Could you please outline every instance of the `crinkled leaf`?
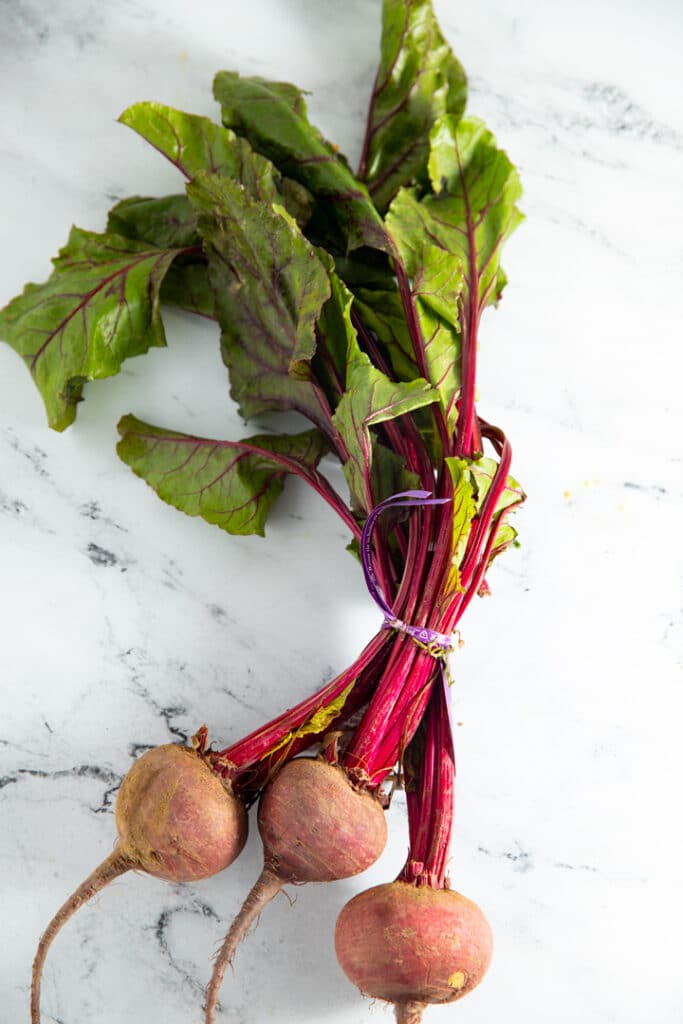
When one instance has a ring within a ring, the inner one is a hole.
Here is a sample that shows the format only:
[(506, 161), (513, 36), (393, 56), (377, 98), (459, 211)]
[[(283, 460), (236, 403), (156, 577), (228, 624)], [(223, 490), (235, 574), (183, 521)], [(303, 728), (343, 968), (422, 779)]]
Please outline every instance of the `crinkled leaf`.
[(212, 319), (216, 319), (215, 300), (213, 289), (209, 280), (208, 265), (205, 261), (179, 257), (169, 269), (162, 285), (161, 294), (162, 301), (179, 307), (186, 311)]
[(472, 478), (471, 465), (468, 460), (448, 457), (445, 461), (451, 476), (453, 487), (451, 567), (449, 571), (446, 587), (446, 594), (461, 589), (460, 578), (460, 568), (471, 528), (472, 520), (477, 512), (476, 489)]
[(230, 371), (231, 392), (246, 419), (268, 410), (297, 410), (322, 426), (330, 419), (324, 394), (312, 376), (310, 362), (316, 350), (315, 324), (330, 293), (329, 278), (322, 263), (295, 223), (281, 208), (273, 208), (250, 197), (243, 187), (233, 181), (201, 173), (188, 186), (188, 194), (199, 215), (199, 225), (209, 263), (209, 276), (216, 299), (216, 313), (221, 325), (223, 358)]
[[(447, 583), (447, 592), (460, 589), (460, 571), (474, 517), (478, 515), (497, 469), (498, 464), (493, 458), (481, 457), (476, 460), (449, 458), (445, 460), (453, 481), (453, 538), (451, 556), (451, 567)], [(510, 475), (494, 510), (494, 518), (520, 504), (526, 498), (520, 484)], [(495, 543), (489, 562), (514, 542), (517, 535), (515, 529), (505, 522), (499, 525)]]
[(431, 0), (383, 0), (381, 58), (373, 91), (364, 158), (365, 172), (364, 177), (374, 202), (381, 211), (386, 209), (399, 188), (417, 180), (425, 180), (429, 153), (429, 131), (436, 120), (448, 113), (459, 119), (465, 108), (467, 89), (465, 73), (442, 34), (433, 11)]
[(347, 255), (334, 254), (335, 270), (353, 293), (358, 288), (387, 289), (395, 286), (395, 273), (385, 254), (368, 248), (359, 250)]
[(296, 435), (259, 435), (236, 442), (213, 440), (184, 434), (151, 425), (129, 415), (122, 418), (118, 428), (121, 435), (117, 448), (120, 458), (152, 487), (163, 500), (189, 515), (198, 516), (232, 534), (263, 534), (266, 520), (272, 506), (282, 491), (284, 477), (290, 473), (310, 477), (326, 449), (325, 438), (315, 429)]
[(474, 302), (478, 311), (498, 299), (505, 279), (500, 273), (500, 254), (503, 243), (523, 218), (516, 204), (522, 194), (519, 176), (504, 151), (497, 149), (493, 136), (481, 121), (470, 117), (459, 122), (447, 115), (436, 123), (432, 131), (429, 173), (435, 195), (426, 197), (420, 204), (423, 230), (433, 243), (461, 258), (465, 280), (463, 310), (466, 327), (473, 314), (469, 303)]
[[(376, 504), (401, 491), (420, 489), (420, 478), (406, 467), (404, 458), (382, 443), (371, 433), (372, 455), (371, 478), (371, 491)], [(411, 510), (397, 506), (384, 512), (377, 526), (382, 544), (387, 544), (392, 549), (397, 545), (391, 531), (396, 523), (408, 518)], [(355, 537), (346, 548), (358, 561), (362, 561), (359, 541)], [(363, 508), (352, 494), (353, 504), (358, 513), (363, 513)]]
[(214, 78), (214, 96), (221, 105), (223, 124), (245, 137), (257, 151), (269, 157), (284, 174), (300, 182), (323, 204), (328, 204), (350, 250), (365, 245), (380, 249), (386, 249), (386, 237), (381, 220), (364, 186), (354, 178), (347, 164), (334, 148), (308, 120), (303, 93), (290, 83), (272, 82), (259, 77), (242, 77), (236, 72), (223, 71)]
[(205, 117), (186, 113), (156, 102), (139, 102), (126, 109), (119, 118), (120, 122), (130, 127), (174, 164), (186, 178), (191, 179), (201, 170), (223, 175), (240, 181), (250, 193), (267, 201), (279, 201), (279, 192), (273, 176), (280, 177), (271, 162), (253, 150), (246, 140), (238, 137), (235, 133)]
[[(401, 491), (420, 489), (420, 481), (418, 476), (407, 468), (403, 457), (382, 443), (372, 436), (372, 463), (371, 482), (373, 498), (378, 503)], [(403, 519), (409, 515), (409, 510), (388, 510), (384, 515), (385, 521), (393, 515)]]
[(431, 404), (439, 397), (425, 380), (418, 379), (408, 383), (394, 383), (374, 366), (367, 355), (360, 350), (357, 342), (352, 341), (347, 354), (346, 390), (334, 414), (334, 421), (348, 451), (348, 459), (343, 466), (354, 505), (367, 513), (373, 506), (375, 499), (372, 490), (372, 475), (373, 451), (370, 427)]
[(518, 532), (507, 520), (503, 520), (497, 529), (494, 547), (489, 560), (489, 564), (503, 551), (512, 546), (518, 546), (517, 538)]
[(63, 431), (74, 419), (85, 381), (115, 375), (126, 358), (142, 354), (152, 346), (165, 346), (164, 331), (159, 312), (159, 294), (162, 283), (179, 249), (152, 249), (146, 244), (111, 234), (96, 234), (73, 227), (66, 245), (53, 261), (54, 271), (44, 284), (30, 284), (0, 312), (0, 335), (23, 357), (43, 397), (51, 427)]
[(156, 247), (163, 247), (176, 245), (197, 246), (196, 255), (179, 256), (168, 271), (161, 286), (161, 301), (181, 307), (190, 312), (211, 318), (215, 317), (214, 298), (208, 277), (208, 265), (200, 249), (201, 241), (198, 231), (196, 211), (185, 194), (157, 198), (130, 197), (116, 204), (109, 213), (107, 229), (129, 238), (145, 242)]
[(192, 179), (201, 171), (227, 176), (241, 183), (252, 196), (267, 202), (281, 202), (300, 223), (306, 223), (311, 213), (311, 196), (298, 182), (284, 179), (272, 162), (253, 150), (247, 141), (225, 127), (216, 124), (208, 118), (183, 112), (156, 102), (139, 102), (126, 109), (118, 120), (130, 127), (171, 161), (187, 179)]
[(331, 291), (330, 297), (323, 305), (316, 329), (317, 349), (312, 361), (312, 367), (315, 379), (319, 382), (325, 393), (331, 409), (335, 409), (346, 387), (346, 357), (349, 346), (357, 336), (351, 321), (351, 311), (353, 297), (333, 268), (333, 262), (327, 253), (320, 250), (318, 254), (323, 264), (327, 267)]
[(463, 287), (463, 276), (459, 260), (448, 252), (426, 242), (422, 249), (411, 287), (422, 338), (428, 379), (437, 389), (446, 421), (452, 433), (457, 419), (456, 399), (459, 393), (461, 376), (460, 370), (461, 340), (458, 319), (458, 306)]
[[(470, 470), (475, 488), (477, 507), (480, 508), (490, 487), (498, 465), (494, 459), (487, 457), (482, 457), (470, 463)], [(496, 514), (503, 510), (519, 504), (525, 500), (525, 494), (520, 484), (512, 476), (508, 476), (505, 487), (496, 504), (495, 510)]]
[(199, 245), (200, 241), (197, 229), (197, 219), (195, 211), (185, 193), (158, 198), (133, 196), (120, 201), (108, 213), (107, 232), (112, 232), (128, 238), (144, 242), (157, 248), (169, 248)]
[(457, 417), (456, 400), (459, 392), (461, 344), (459, 320), (459, 305), (464, 283), (461, 257), (431, 243), (420, 219), (420, 204), (412, 191), (401, 190), (393, 202), (387, 217), (387, 227), (395, 243), (411, 283), (411, 288), (422, 336), (429, 381), (437, 388), (446, 419), (452, 431)]
[(394, 373), (400, 381), (414, 380), (420, 376), (416, 363), (402, 303), (396, 286), (391, 289), (379, 289), (359, 288), (354, 292), (355, 308), (366, 328), (370, 330), (382, 344), (389, 358)]

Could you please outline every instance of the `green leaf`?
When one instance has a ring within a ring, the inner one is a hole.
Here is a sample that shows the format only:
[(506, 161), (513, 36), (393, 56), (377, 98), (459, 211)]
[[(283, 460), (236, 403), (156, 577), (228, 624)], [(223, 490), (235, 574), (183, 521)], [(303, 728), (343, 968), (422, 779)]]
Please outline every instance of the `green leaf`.
[(299, 739), (312, 734), (323, 735), (341, 714), (349, 696), (357, 681), (353, 679), (334, 700), (318, 709), (299, 728), (289, 732), (275, 745), (269, 750), (267, 756), (271, 756), (278, 750), (290, 745)]
[(460, 581), (460, 569), (471, 528), (472, 521), (478, 510), (475, 485), (472, 476), (471, 461), (457, 458), (447, 458), (445, 462), (451, 475), (453, 486), (453, 515), (451, 559), (451, 565), (445, 587), (445, 595), (462, 589)]
[(186, 247), (200, 244), (197, 228), (196, 214), (186, 195), (181, 194), (157, 198), (133, 196), (120, 201), (108, 212), (107, 231), (160, 248)]
[(370, 428), (433, 403), (439, 397), (426, 381), (418, 379), (408, 383), (394, 383), (376, 368), (354, 339), (348, 348), (346, 375), (346, 390), (332, 418), (348, 450), (348, 459), (343, 466), (354, 504), (358, 509), (369, 512), (376, 500), (372, 487), (373, 447)]
[(460, 257), (465, 278), (464, 307), (466, 325), (472, 315), (468, 307), (472, 298), (479, 311), (499, 298), (505, 279), (500, 270), (500, 256), (503, 243), (524, 218), (516, 205), (522, 193), (517, 172), (504, 152), (496, 147), (494, 137), (478, 119), (470, 118), (458, 122), (450, 115), (436, 123), (431, 133), (429, 172), (435, 195), (426, 197), (420, 204), (422, 228), (434, 244)]
[(0, 334), (24, 359), (44, 400), (50, 426), (61, 431), (74, 421), (85, 381), (116, 375), (125, 359), (146, 352), (151, 346), (165, 346), (165, 337), (159, 311), (159, 294), (162, 283), (180, 249), (151, 249), (148, 245), (111, 234), (96, 234), (73, 227), (67, 244), (53, 261), (54, 271), (44, 284), (30, 284), (0, 312)]
[(156, 102), (140, 102), (129, 107), (121, 114), (119, 121), (131, 128), (173, 163), (187, 179), (192, 179), (202, 170), (227, 176), (241, 182), (251, 194), (267, 201), (278, 201), (280, 197), (275, 178), (280, 176), (270, 161), (254, 151), (248, 143), (224, 127), (216, 124), (206, 117), (188, 114)]
[(119, 118), (120, 122), (130, 127), (171, 161), (187, 179), (192, 179), (201, 171), (222, 175), (240, 182), (252, 196), (267, 202), (280, 202), (302, 225), (310, 218), (312, 202), (310, 194), (296, 181), (283, 179), (277, 168), (261, 154), (255, 152), (247, 141), (228, 129), (202, 116), (192, 115), (155, 102), (140, 102), (129, 107)]
[(412, 191), (401, 190), (392, 204), (386, 222), (411, 282), (411, 288), (422, 336), (429, 381), (437, 388), (446, 420), (452, 431), (457, 417), (456, 402), (460, 387), (460, 367), (461, 345), (459, 318), (459, 306), (464, 284), (461, 257), (433, 244), (425, 231), (421, 218), (421, 205)]
[[(498, 465), (495, 459), (487, 457), (481, 457), (469, 464), (475, 488), (477, 507), (480, 508), (490, 487)], [(520, 484), (512, 476), (508, 476), (505, 487), (496, 504), (495, 510), (496, 514), (503, 510), (522, 503), (526, 496)]]
[(380, 289), (358, 288), (354, 292), (355, 308), (366, 328), (370, 330), (382, 344), (388, 356), (395, 375), (400, 381), (409, 381), (417, 379), (420, 375), (416, 363), (402, 303), (397, 287), (395, 285), (390, 289)]
[(215, 320), (216, 316), (214, 292), (209, 280), (208, 265), (205, 261), (179, 257), (169, 269), (161, 288), (161, 298), (162, 302), (177, 306), (188, 312)]
[(259, 77), (242, 77), (236, 72), (223, 71), (214, 78), (214, 96), (221, 105), (223, 124), (247, 139), (256, 150), (270, 158), (283, 173), (303, 184), (321, 203), (328, 204), (350, 251), (364, 245), (382, 250), (386, 249), (386, 237), (382, 222), (364, 186), (355, 179), (344, 160), (333, 147), (308, 120), (304, 97), (300, 90), (288, 83), (272, 82)]
[[(451, 569), (448, 576), (446, 594), (460, 588), (460, 571), (474, 517), (478, 515), (491, 485), (498, 464), (493, 458), (481, 457), (476, 460), (451, 458), (445, 460), (453, 481), (453, 537), (451, 559)], [(525, 495), (520, 485), (513, 477), (509, 476), (506, 481), (506, 485), (496, 505), (493, 515), (497, 521), (503, 512), (507, 512), (524, 501)], [(489, 562), (514, 542), (518, 533), (504, 521), (498, 528), (495, 544)]]
[(381, 56), (371, 102), (364, 158), (365, 172), (363, 176), (374, 202), (382, 212), (386, 209), (399, 188), (412, 182), (425, 180), (429, 153), (428, 133), (436, 120), (448, 113), (459, 119), (465, 108), (467, 89), (465, 73), (442, 35), (430, 0), (383, 0)]
[(318, 250), (318, 256), (327, 268), (331, 291), (330, 298), (324, 303), (316, 328), (317, 348), (311, 364), (315, 378), (323, 389), (332, 410), (336, 407), (345, 389), (346, 383), (346, 356), (349, 346), (357, 337), (351, 321), (351, 312), (353, 297), (333, 268), (333, 262), (325, 250)]
[[(407, 468), (403, 457), (382, 443), (372, 436), (372, 454), (371, 485), (374, 502), (378, 503), (401, 491), (420, 489), (420, 478)], [(384, 514), (385, 521), (393, 515), (399, 518), (407, 518), (410, 513), (399, 508)]]
[(282, 491), (284, 476), (292, 473), (305, 477), (311, 477), (326, 448), (325, 438), (317, 431), (312, 430), (296, 435), (259, 435), (237, 442), (210, 440), (160, 428), (129, 415), (122, 418), (118, 426), (121, 437), (117, 447), (119, 457), (149, 484), (163, 500), (189, 515), (198, 516), (232, 534), (264, 534), (265, 522), (272, 506)]
[(394, 270), (385, 254), (366, 248), (355, 251), (348, 255), (334, 254), (335, 270), (350, 290), (354, 292), (359, 288), (384, 289), (391, 289), (396, 287)]
[(401, 189), (392, 203), (386, 223), (411, 283), (424, 343), (429, 379), (439, 390), (441, 404), (451, 429), (455, 427), (464, 353), (475, 351), (479, 318), (485, 305), (498, 300), (505, 278), (500, 266), (500, 250), (505, 239), (522, 218), (515, 204), (520, 194), (519, 180), (506, 155), (496, 147), (492, 136), (479, 121), (469, 119), (458, 122), (454, 116), (445, 116), (432, 129), (429, 168), (433, 188), (440, 193), (419, 199), (415, 190)]
[(214, 296), (208, 277), (208, 266), (201, 249), (201, 241), (198, 231), (196, 213), (186, 194), (158, 198), (131, 197), (116, 204), (109, 213), (107, 229), (131, 239), (142, 241), (159, 248), (177, 245), (198, 247), (195, 255), (179, 256), (167, 272), (161, 287), (161, 301), (181, 307), (189, 312), (215, 319)]
[(237, 182), (201, 173), (186, 188), (199, 217), (199, 226), (209, 264), (209, 276), (216, 299), (216, 311), (222, 330), (222, 353), (230, 372), (232, 395), (246, 419), (269, 410), (297, 410), (324, 428), (329, 425), (329, 409), (324, 395), (313, 377), (310, 362), (316, 350), (315, 326), (331, 290), (326, 269), (295, 223), (282, 208), (269, 207), (253, 198)]
[(494, 547), (489, 558), (489, 566), (498, 555), (511, 546), (519, 546), (517, 540), (518, 532), (507, 520), (503, 520), (497, 530)]

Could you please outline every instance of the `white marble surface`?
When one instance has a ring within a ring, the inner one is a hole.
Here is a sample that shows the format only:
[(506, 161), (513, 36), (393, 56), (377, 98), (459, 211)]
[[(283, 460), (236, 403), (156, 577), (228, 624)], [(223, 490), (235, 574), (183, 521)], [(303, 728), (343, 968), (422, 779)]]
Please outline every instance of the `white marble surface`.
[[(486, 907), (498, 945), (488, 980), (460, 1005), (430, 1012), (428, 1020), (480, 1024), (683, 1022), (681, 851), (680, 409), (683, 192), (683, 8), (677, 0), (436, 2), (437, 11), (471, 78), (470, 111), (486, 118), (523, 174), (527, 220), (507, 248), (509, 287), (500, 310), (487, 316), (482, 332), (481, 410), (508, 431), (529, 500), (518, 522), (524, 547), (499, 562), (491, 580), (495, 595), (471, 608), (456, 665), (459, 779), (453, 882)], [(230, 741), (310, 690), (350, 660), (378, 622), (334, 516), (302, 487), (290, 484), (265, 540), (233, 538), (164, 506), (114, 456), (115, 420), (125, 412), (201, 433), (238, 437), (242, 426), (229, 402), (213, 326), (168, 315), (169, 349), (128, 363), (120, 378), (90, 386), (74, 427), (61, 437), (48, 431), (37, 393), (15, 353), (0, 345), (1, 714), (0, 719), (0, 991), (3, 1021), (25, 1022), (31, 956), (41, 929), (64, 896), (112, 847), (114, 790), (136, 752), (210, 722), (213, 736)], [(97, 230), (116, 197), (179, 190), (175, 171), (114, 119), (129, 102), (148, 97), (211, 115), (210, 77), (220, 67), (290, 79), (312, 90), (310, 106), (316, 121), (355, 158), (379, 33), (379, 0), (258, 0), (252, 3), (125, 0), (111, 6), (84, 0), (8, 0), (0, 6), (0, 118), (1, 304), (28, 279), (41, 280), (72, 222)], [(245, 854), (223, 877), (176, 890), (142, 876), (122, 879), (70, 924), (53, 948), (44, 983), (44, 1020), (53, 1024), (134, 1021), (197, 1022), (211, 952), (259, 866), (256, 829)], [(384, 1022), (390, 1014), (364, 1002), (341, 975), (332, 952), (333, 919), (351, 892), (396, 874), (406, 848), (404, 806), (394, 803), (390, 849), (366, 878), (298, 892), (294, 906), (279, 898), (242, 951), (224, 993), (223, 1022)]]

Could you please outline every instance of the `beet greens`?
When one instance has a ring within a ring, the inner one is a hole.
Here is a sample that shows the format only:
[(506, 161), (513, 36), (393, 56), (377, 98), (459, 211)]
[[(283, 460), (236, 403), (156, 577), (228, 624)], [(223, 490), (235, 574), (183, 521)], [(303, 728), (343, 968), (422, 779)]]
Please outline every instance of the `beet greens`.
[[(488, 593), (487, 572), (496, 556), (516, 542), (508, 516), (525, 498), (510, 472), (511, 447), (503, 432), (478, 414), (476, 392), (478, 333), (487, 306), (498, 303), (507, 280), (500, 264), (502, 245), (521, 220), (516, 169), (480, 120), (465, 116), (466, 76), (437, 25), (430, 0), (384, 0), (380, 56), (357, 174), (308, 119), (304, 95), (296, 86), (223, 70), (214, 77), (214, 99), (221, 105), (221, 123), (151, 102), (135, 103), (120, 118), (176, 167), (185, 180), (183, 192), (159, 198), (133, 196), (115, 204), (102, 234), (74, 227), (47, 282), (27, 285), (0, 313), (0, 334), (24, 359), (46, 406), (48, 425), (61, 432), (75, 420), (86, 383), (118, 373), (125, 360), (164, 344), (163, 303), (216, 320), (231, 394), (245, 420), (293, 410), (309, 420), (310, 428), (295, 434), (256, 432), (242, 440), (204, 438), (151, 424), (129, 413), (119, 420), (118, 456), (166, 502), (233, 534), (261, 534), (289, 474), (304, 480), (341, 518), (385, 618), (373, 639), (348, 668), (319, 691), (244, 738), (216, 751), (200, 730), (196, 752), (242, 809), (260, 797), (266, 865), (223, 947), (207, 996), (206, 1021), (212, 1021), (224, 967), (265, 902), (286, 883), (343, 878), (368, 865), (381, 851), (383, 818), (370, 852), (339, 831), (345, 855), (336, 863), (337, 829), (354, 823), (353, 805), (375, 815), (387, 804), (389, 779), (405, 784), (411, 849), (399, 880), (359, 896), (341, 912), (336, 949), (344, 971), (366, 994), (394, 1002), (398, 1021), (418, 1021), (429, 1002), (448, 1002), (463, 995), (480, 981), (490, 958), (490, 931), (481, 910), (450, 889), (447, 873), (455, 770), (447, 661), (452, 637), (474, 595)], [(303, 806), (298, 798), (276, 796), (291, 776), (332, 780), (344, 797), (319, 807), (308, 790), (305, 816), (290, 813), (291, 836), (281, 826), (288, 807)], [(374, 962), (372, 936), (411, 920), (429, 950), (429, 963), (387, 943), (382, 964)], [(349, 496), (339, 493), (325, 473), (323, 458), (335, 457), (342, 465)], [(314, 746), (317, 760), (304, 766), (291, 759)], [(33, 1024), (39, 1021), (39, 971), (33, 992)], [(298, 860), (285, 852), (287, 838), (296, 845)], [(440, 925), (445, 947), (428, 931)]]

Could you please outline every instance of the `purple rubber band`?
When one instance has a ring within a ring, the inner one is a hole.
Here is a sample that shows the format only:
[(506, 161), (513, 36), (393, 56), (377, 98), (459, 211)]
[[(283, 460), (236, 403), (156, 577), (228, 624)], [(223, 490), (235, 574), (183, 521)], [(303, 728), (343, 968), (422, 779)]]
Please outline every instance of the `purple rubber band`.
[(382, 593), (374, 570), (372, 552), (372, 537), (378, 517), (386, 510), (393, 507), (421, 507), (448, 503), (452, 499), (446, 498), (432, 498), (431, 492), (414, 490), (397, 493), (381, 502), (369, 514), (361, 534), (360, 545), (361, 562), (368, 591), (385, 616), (383, 628), (393, 629), (406, 634), (427, 647), (434, 656), (440, 658), (453, 649), (453, 642), (450, 636), (433, 630), (408, 624), (396, 616)]

